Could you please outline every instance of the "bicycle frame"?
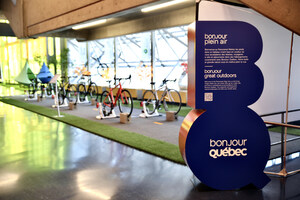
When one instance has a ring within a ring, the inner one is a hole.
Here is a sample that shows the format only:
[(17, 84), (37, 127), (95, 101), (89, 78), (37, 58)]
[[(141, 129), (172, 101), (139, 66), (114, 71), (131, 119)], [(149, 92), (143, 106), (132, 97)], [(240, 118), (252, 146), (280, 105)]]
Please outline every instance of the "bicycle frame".
[[(157, 100), (159, 100), (155, 103), (157, 104), (156, 107), (159, 108), (159, 105), (160, 107), (163, 101), (166, 97), (170, 99), (172, 100), (170, 101), (174, 101), (174, 99), (169, 91), (169, 87), (168, 89), (167, 84), (168, 81), (164, 82), (163, 83), (158, 89), (154, 89), (153, 91)], [(162, 91), (163, 89), (163, 92), (160, 98), (158, 96), (158, 91)], [(176, 79), (174, 80), (170, 80), (172, 81), (176, 81)]]
[[(120, 81), (117, 85), (116, 84), (114, 88), (109, 87), (111, 88), (108, 89), (110, 89), (109, 93), (111, 98), (113, 102), (113, 105), (115, 108), (116, 104), (116, 103), (119, 97), (120, 96), (123, 89), (121, 84)], [(113, 89), (114, 91), (117, 87), (118, 89), (118, 91), (117, 91), (115, 99), (113, 97)], [(121, 97), (122, 99), (122, 96)]]
[[(121, 82), (119, 80), (119, 83), (113, 88), (110, 87), (109, 90), (110, 88), (110, 96), (113, 102), (113, 106), (115, 107), (118, 99), (119, 99), (120, 96), (121, 98), (122, 103), (124, 103), (124, 99), (127, 101), (127, 98), (126, 97), (124, 98), (122, 92), (123, 89), (122, 86)], [(117, 91), (115, 99), (113, 97), (113, 90), (115, 89), (118, 88), (118, 91)], [(127, 103), (129, 102), (125, 102)]]
[[(79, 93), (80, 92), (84, 94), (84, 96), (87, 96), (91, 94), (89, 92), (93, 85), (96, 86), (96, 84), (92, 81), (91, 76), (93, 75), (84, 75), (80, 78), (85, 81), (78, 82), (80, 83), (79, 84), (77, 87), (79, 88), (77, 89)], [(82, 85), (84, 87), (84, 91), (82, 91), (82, 87), (80, 91), (79, 87)], [(98, 96), (97, 88), (96, 91), (96, 92)]]
[[(127, 97), (122, 95), (123, 88), (121, 82), (122, 79), (116, 79), (114, 80), (118, 80), (118, 84), (116, 84), (114, 88), (111, 88), (110, 84), (109, 85), (109, 96), (112, 100), (112, 105), (108, 105), (104, 104), (107, 106), (112, 106), (113, 108), (116, 107), (117, 102), (119, 98), (121, 99), (122, 103), (129, 103), (126, 101), (128, 101)], [(118, 90), (114, 99), (113, 95), (113, 91), (118, 88)], [(105, 100), (107, 98), (106, 96)], [(110, 83), (110, 81), (108, 82)]]
[(69, 88), (71, 84), (70, 85), (69, 81), (66, 81), (63, 79), (62, 78), (59, 84), (59, 88), (62, 89), (63, 93), (63, 98), (66, 98), (67, 96), (67, 91)]
[[(157, 102), (157, 106), (160, 106), (162, 101), (163, 101), (167, 94), (168, 94), (168, 90), (169, 90), (167, 86), (167, 85), (163, 86), (162, 86), (158, 89), (154, 91), (155, 95), (156, 95), (156, 99), (159, 99)], [(160, 98), (160, 100), (158, 97), (158, 91), (163, 88), (164, 86), (164, 90)], [(171, 96), (170, 94), (169, 96)]]
[[(151, 115), (159, 110), (161, 106), (163, 106), (166, 112), (171, 111), (175, 113), (176, 116), (180, 110), (182, 101), (181, 98), (180, 94), (177, 90), (173, 89), (169, 89), (166, 83), (170, 81), (175, 83), (176, 79), (172, 80), (168, 80), (164, 79), (162, 83), (159, 87), (158, 89), (148, 90), (145, 91), (143, 95), (143, 100), (141, 103), (141, 107), (142, 105), (145, 110), (144, 111), (147, 115)], [(149, 84), (154, 85), (156, 83), (152, 82)], [(159, 92), (162, 95), (158, 95)]]
[(82, 84), (86, 86), (87, 86), (91, 85), (92, 81), (91, 80), (91, 75), (87, 76), (88, 75), (82, 75), (79, 80), (78, 83), (78, 84)]

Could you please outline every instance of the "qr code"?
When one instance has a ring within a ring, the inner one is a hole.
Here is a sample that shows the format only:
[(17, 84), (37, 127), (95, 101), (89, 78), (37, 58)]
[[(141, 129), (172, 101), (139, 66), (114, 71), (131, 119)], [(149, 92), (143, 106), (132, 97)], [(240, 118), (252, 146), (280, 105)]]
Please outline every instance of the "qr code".
[(213, 93), (204, 93), (204, 101), (213, 101)]

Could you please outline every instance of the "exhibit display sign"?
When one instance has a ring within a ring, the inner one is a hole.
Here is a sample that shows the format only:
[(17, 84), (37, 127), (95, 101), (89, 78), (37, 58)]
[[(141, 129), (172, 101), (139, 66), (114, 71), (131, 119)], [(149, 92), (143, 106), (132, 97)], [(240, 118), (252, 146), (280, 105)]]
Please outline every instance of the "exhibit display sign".
[(180, 131), (179, 140), (180, 151), (187, 164), (201, 182), (215, 189), (237, 189), (252, 183), (260, 189), (267, 184), (270, 180), (263, 172), (269, 157), (270, 149), (270, 140), (267, 128), (260, 116), (248, 107), (259, 99), (263, 91), (264, 83), (262, 72), (255, 63), (260, 58), (263, 47), (261, 35), (257, 29), (249, 23), (238, 21), (197, 21), (194, 26), (194, 33), (190, 34), (195, 45), (192, 66), (189, 65), (189, 73), (194, 73), (194, 80), (195, 84), (193, 89), (194, 105), (195, 110), (191, 111), (184, 120)]

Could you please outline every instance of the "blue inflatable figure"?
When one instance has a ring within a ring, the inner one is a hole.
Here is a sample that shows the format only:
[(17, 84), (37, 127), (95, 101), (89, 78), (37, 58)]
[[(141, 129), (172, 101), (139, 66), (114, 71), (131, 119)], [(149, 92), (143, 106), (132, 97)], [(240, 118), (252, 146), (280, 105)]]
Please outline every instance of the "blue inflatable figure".
[(49, 70), (49, 69), (45, 64), (44, 62), (40, 70), (40, 71), (37, 76), (38, 79), (41, 80), (42, 83), (47, 83), (52, 79), (53, 75)]

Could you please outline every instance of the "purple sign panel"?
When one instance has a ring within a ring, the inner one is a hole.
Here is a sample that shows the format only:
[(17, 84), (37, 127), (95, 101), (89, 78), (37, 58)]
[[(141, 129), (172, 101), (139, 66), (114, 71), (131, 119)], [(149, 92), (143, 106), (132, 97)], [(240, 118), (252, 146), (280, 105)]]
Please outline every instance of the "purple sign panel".
[(240, 188), (249, 184), (253, 184), (260, 188), (266, 185), (270, 180), (263, 172), (270, 153), (270, 140), (267, 128), (261, 118), (252, 110), (247, 107), (257, 101), (262, 94), (264, 83), (262, 72), (255, 63), (260, 58), (263, 48), (261, 35), (256, 28), (248, 23), (237, 21), (196, 21), (195, 43), (196, 47), (195, 54), (195, 106), (196, 110), (191, 111), (184, 121), (180, 133), (179, 141), (181, 152), (187, 164), (200, 181), (209, 186), (218, 189), (233, 189)]

